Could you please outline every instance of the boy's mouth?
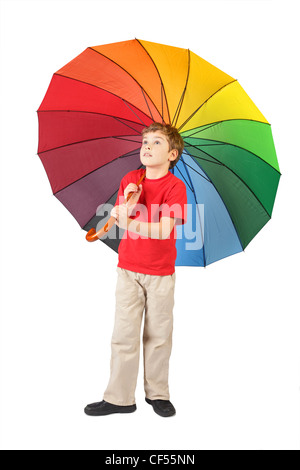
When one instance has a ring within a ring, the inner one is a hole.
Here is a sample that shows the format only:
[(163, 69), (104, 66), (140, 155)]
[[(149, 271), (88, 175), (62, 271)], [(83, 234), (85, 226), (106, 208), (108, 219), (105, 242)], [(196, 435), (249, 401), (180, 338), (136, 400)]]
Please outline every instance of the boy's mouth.
[(147, 157), (151, 157), (153, 156), (149, 153), (144, 153), (144, 155), (142, 156)]

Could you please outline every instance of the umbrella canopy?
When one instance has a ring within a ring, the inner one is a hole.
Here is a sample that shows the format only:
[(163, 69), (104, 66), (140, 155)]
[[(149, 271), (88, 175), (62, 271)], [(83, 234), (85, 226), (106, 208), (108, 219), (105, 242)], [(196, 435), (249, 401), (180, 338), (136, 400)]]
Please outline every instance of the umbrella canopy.
[[(178, 129), (186, 145), (181, 158), (172, 172), (186, 184), (191, 225), (182, 226), (177, 243), (177, 265), (204, 266), (243, 250), (271, 217), (280, 175), (270, 124), (236, 80), (189, 50), (135, 39), (133, 40), (88, 48), (54, 74), (45, 96), (38, 110), (39, 126), (39, 141), (38, 152), (49, 179), (53, 193), (72, 214), (84, 230), (88, 231), (105, 217), (96, 213), (98, 205), (107, 203), (114, 204), (122, 177), (128, 172), (142, 167), (139, 156), (142, 129), (155, 121), (172, 124)], [(101, 240), (117, 252), (122, 234), (118, 229), (118, 238)]]

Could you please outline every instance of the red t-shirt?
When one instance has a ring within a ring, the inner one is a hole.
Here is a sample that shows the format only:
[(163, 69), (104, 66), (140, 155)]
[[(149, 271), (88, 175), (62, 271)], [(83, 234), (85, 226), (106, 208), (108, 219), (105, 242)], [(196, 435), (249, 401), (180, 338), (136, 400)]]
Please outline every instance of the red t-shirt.
[[(125, 231), (118, 250), (119, 256), (118, 267), (139, 273), (157, 275), (172, 275), (175, 271), (175, 263), (177, 254), (176, 245), (176, 225), (180, 225), (186, 223), (186, 213), (187, 197), (185, 184), (178, 178), (169, 171), (164, 177), (157, 179), (151, 179), (145, 178), (142, 182), (142, 191), (137, 205), (131, 216), (132, 219), (138, 220), (143, 222), (158, 223), (163, 216), (176, 218), (176, 223), (168, 239), (164, 240), (155, 239), (142, 236), (129, 231)], [(137, 183), (145, 170), (141, 169), (130, 172), (122, 179), (115, 206), (124, 203), (124, 191), (129, 183)]]

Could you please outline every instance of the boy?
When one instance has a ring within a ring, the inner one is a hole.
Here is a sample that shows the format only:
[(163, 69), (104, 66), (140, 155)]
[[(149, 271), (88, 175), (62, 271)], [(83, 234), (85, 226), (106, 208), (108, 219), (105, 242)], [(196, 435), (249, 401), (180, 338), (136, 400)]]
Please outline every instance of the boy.
[[(141, 163), (146, 167), (146, 175), (143, 183), (138, 188), (132, 181), (138, 181), (145, 170), (141, 169), (130, 172), (122, 179), (116, 203), (110, 214), (116, 218), (116, 225), (126, 230), (119, 246), (118, 278), (116, 292), (116, 305), (115, 322), (111, 346), (112, 350), (110, 379), (102, 401), (88, 405), (84, 412), (89, 415), (105, 415), (113, 413), (129, 413), (136, 410), (135, 393), (139, 365), (140, 331), (144, 308), (145, 314), (143, 339), (144, 357), (144, 386), (146, 397), (146, 402), (152, 405), (155, 412), (164, 417), (175, 415), (176, 410), (169, 400), (168, 373), (172, 342), (176, 247), (176, 224), (184, 224), (186, 220), (186, 209), (187, 199), (185, 184), (169, 171), (177, 164), (185, 145), (177, 130), (171, 126), (153, 123), (141, 133), (143, 138), (140, 154)], [(127, 205), (120, 205), (131, 191), (135, 191)]]

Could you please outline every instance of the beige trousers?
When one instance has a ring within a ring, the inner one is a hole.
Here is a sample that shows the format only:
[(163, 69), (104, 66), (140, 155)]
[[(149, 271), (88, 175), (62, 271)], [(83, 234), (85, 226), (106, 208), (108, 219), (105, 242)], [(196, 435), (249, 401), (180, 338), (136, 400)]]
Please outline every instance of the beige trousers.
[(116, 289), (116, 301), (115, 322), (111, 344), (111, 364), (110, 379), (103, 398), (107, 402), (118, 405), (127, 406), (135, 403), (135, 393), (139, 364), (141, 326), (144, 309), (145, 313), (143, 339), (144, 373), (144, 386), (146, 397), (152, 400), (157, 399), (169, 400), (169, 388), (168, 384), (169, 362), (172, 346), (173, 318), (175, 274), (166, 276), (147, 275), (126, 270), (118, 267), (118, 277)]

